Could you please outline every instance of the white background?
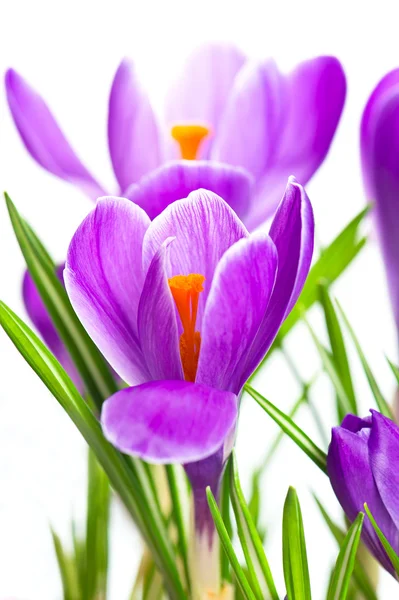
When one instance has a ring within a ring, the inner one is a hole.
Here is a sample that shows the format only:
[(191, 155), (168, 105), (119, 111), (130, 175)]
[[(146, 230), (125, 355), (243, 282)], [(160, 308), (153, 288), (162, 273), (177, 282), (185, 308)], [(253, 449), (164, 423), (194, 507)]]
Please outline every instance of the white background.
[[(123, 55), (133, 57), (157, 108), (161, 107), (165, 90), (189, 51), (200, 42), (211, 40), (233, 40), (254, 57), (274, 56), (284, 70), (302, 59), (325, 53), (336, 54), (343, 63), (348, 79), (348, 96), (343, 118), (326, 162), (307, 187), (315, 209), (318, 239), (326, 244), (364, 204), (358, 153), (358, 130), (362, 110), (372, 88), (389, 69), (399, 66), (398, 17), (397, 2), (332, 2), (228, 0), (112, 2), (18, 0), (0, 3), (0, 72), (11, 66), (20, 71), (45, 97), (79, 155), (100, 180), (112, 188), (113, 182), (106, 144), (106, 113), (109, 88), (115, 70)], [(73, 513), (83, 525), (85, 486), (85, 447), (77, 431), (1, 331), (0, 336), (0, 595), (25, 600), (58, 600), (62, 595), (49, 532), (50, 522), (65, 539), (69, 534), (69, 520)], [(0, 188), (7, 191), (59, 261), (63, 258), (72, 233), (92, 205), (79, 192), (41, 170), (26, 153), (11, 121), (3, 90), (0, 94)], [(302, 501), (314, 599), (322, 599), (330, 566), (338, 549), (321, 521), (308, 490), (315, 490), (338, 518), (340, 513), (326, 477), (286, 439), (263, 482), (266, 501), (264, 517), (270, 525), (268, 554), (282, 593), (281, 554), (281, 511), (288, 485), (295, 485)], [(334, 290), (351, 319), (385, 392), (392, 397), (395, 385), (384, 361), (384, 352), (396, 359), (396, 339), (378, 247), (372, 243)], [(110, 600), (125, 600), (129, 591), (141, 545), (121, 508), (115, 507), (113, 516)], [(278, 429), (248, 398), (243, 408), (239, 431), (238, 450), (243, 480), (248, 482), (250, 469), (258, 464)], [(19, 288), (24, 266), (4, 206), (0, 199), (0, 297), (18, 313), (24, 315)], [(287, 411), (299, 394), (282, 361), (274, 359), (256, 385), (270, 399)], [(317, 359), (305, 332), (299, 330), (290, 338), (289, 347), (307, 376), (317, 368)], [(328, 424), (333, 422), (332, 394), (327, 382), (320, 382), (313, 397)], [(390, 576), (381, 574), (381, 599), (391, 598), (398, 590)], [(372, 405), (370, 394), (355, 360), (364, 412)], [(309, 414), (303, 410), (298, 421), (318, 440)]]

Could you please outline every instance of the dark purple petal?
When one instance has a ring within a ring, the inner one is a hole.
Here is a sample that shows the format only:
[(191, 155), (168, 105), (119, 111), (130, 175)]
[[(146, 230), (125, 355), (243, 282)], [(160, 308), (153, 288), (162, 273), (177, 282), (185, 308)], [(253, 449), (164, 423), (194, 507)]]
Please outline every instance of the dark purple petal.
[[(201, 123), (210, 127), (212, 134), (216, 131), (236, 75), (245, 61), (245, 57), (241, 51), (233, 46), (225, 44), (206, 44), (197, 49), (191, 56), (187, 62), (184, 71), (171, 89), (168, 97), (166, 109), (166, 117), (169, 126), (180, 122)], [(207, 155), (207, 144), (203, 144), (200, 158)]]
[(166, 255), (169, 245), (174, 239), (168, 239), (161, 247), (153, 258), (146, 276), (138, 310), (138, 330), (140, 344), (151, 378), (155, 380), (166, 379), (184, 379), (179, 350), (179, 338), (176, 317), (176, 309), (167, 278), (165, 268)]
[(269, 234), (277, 249), (278, 259), (278, 268), (276, 281), (266, 314), (247, 356), (247, 364), (244, 371), (250, 375), (265, 355), (273, 342), (280, 326), (294, 305), (302, 289), (310, 267), (313, 252), (314, 226), (312, 207), (304, 189), (294, 179), (290, 177), (284, 197), (279, 206), (271, 226)]
[(277, 253), (276, 248), (270, 237), (261, 232), (239, 241), (227, 250), (217, 266), (205, 309), (201, 331), (202, 340), (196, 381), (210, 385), (219, 389), (226, 389), (238, 394), (249, 375), (245, 370), (247, 356), (265, 315), (272, 294), (277, 272)]
[(218, 132), (212, 147), (211, 158), (217, 160), (244, 167), (257, 179), (265, 174), (265, 170), (273, 160), (274, 154), (278, 149), (278, 136), (281, 131), (287, 100), (285, 92), (285, 81), (272, 60), (261, 64), (248, 63), (237, 76), (222, 118), (220, 124)]
[(105, 194), (104, 190), (79, 160), (57, 123), (45, 102), (41, 97), (16, 71), (9, 69), (6, 74), (5, 83), (8, 102), (15, 124), (26, 148), (33, 158), (45, 169), (55, 175), (77, 186), (93, 199)]
[[(353, 521), (360, 511), (364, 512), (364, 503), (368, 504), (370, 510), (380, 527), (390, 542), (397, 549), (397, 530), (381, 499), (371, 471), (367, 439), (341, 427), (335, 427), (332, 433), (332, 438), (328, 454), (328, 472), (333, 489), (341, 505), (349, 519)], [(392, 567), (369, 520), (365, 519), (362, 535), (371, 550), (381, 563), (388, 571), (393, 572)]]
[(106, 401), (103, 407), (101, 419), (104, 433), (108, 440), (119, 449), (124, 452), (154, 463), (187, 463), (200, 460), (216, 452), (222, 445), (226, 436), (234, 425), (237, 415), (237, 397), (229, 392), (222, 392), (206, 386), (183, 381), (156, 381), (119, 391)]
[(142, 244), (144, 235), (150, 222), (145, 212), (127, 199), (109, 197), (100, 199), (95, 208), (84, 220), (74, 235), (69, 248), (64, 276), (66, 288), (73, 307), (82, 323), (93, 340), (120, 377), (131, 384), (141, 383), (150, 379), (138, 342), (137, 317), (139, 301), (144, 281), (144, 273), (142, 267)]
[(304, 185), (306, 184), (325, 159), (341, 116), (346, 94), (346, 80), (341, 64), (335, 57), (325, 56), (303, 62), (287, 77), (284, 125), (281, 129), (280, 137), (263, 177), (259, 180), (251, 212), (246, 221), (250, 229), (261, 225), (272, 213), (282, 196), (286, 179), (292, 174)]
[[(84, 386), (79, 374), (57, 331), (34, 283), (29, 271), (25, 271), (22, 288), (23, 299), (28, 316), (39, 333), (46, 345), (63, 367), (70, 377), (81, 394), (84, 392)], [(64, 263), (57, 268), (57, 276), (63, 284), (63, 277)]]
[(145, 92), (138, 81), (133, 62), (125, 59), (120, 65), (115, 75), (111, 90), (109, 102), (108, 132), (109, 148), (114, 170), (122, 192), (131, 184), (153, 169), (157, 168), (161, 162), (160, 136), (156, 119), (148, 98)]
[[(399, 553), (399, 476), (398, 472), (399, 456), (399, 428), (394, 422), (376, 411), (372, 411), (372, 426), (368, 445), (369, 447), (370, 463), (374, 479), (380, 495), (385, 507), (390, 515), (398, 530), (394, 549)], [(374, 515), (378, 524), (382, 527), (376, 515)]]
[(369, 200), (374, 203), (376, 220), (387, 274), (392, 306), (397, 327), (399, 330), (399, 221), (398, 217), (399, 203), (399, 164), (398, 160), (399, 146), (399, 69), (388, 74), (379, 84), (369, 100), (363, 115), (361, 131), (361, 144), (363, 173)]
[(198, 274), (205, 276), (204, 290), (200, 295), (197, 322), (197, 329), (201, 331), (202, 314), (211, 285), (215, 269), (221, 257), (228, 248), (241, 238), (248, 236), (247, 230), (230, 207), (217, 195), (206, 190), (198, 190), (189, 195), (186, 199), (175, 202), (167, 207), (150, 225), (144, 238), (143, 251), (143, 262), (147, 269), (153, 257), (165, 240), (170, 237), (176, 238), (169, 248), (167, 267), (167, 276)]
[(173, 202), (185, 198), (192, 192), (201, 188), (209, 190), (222, 197), (237, 214), (241, 218), (248, 212), (253, 185), (252, 177), (243, 169), (220, 163), (212, 163), (208, 161), (174, 161), (165, 164), (145, 177), (137, 184), (130, 186), (125, 196), (143, 208), (152, 220)]

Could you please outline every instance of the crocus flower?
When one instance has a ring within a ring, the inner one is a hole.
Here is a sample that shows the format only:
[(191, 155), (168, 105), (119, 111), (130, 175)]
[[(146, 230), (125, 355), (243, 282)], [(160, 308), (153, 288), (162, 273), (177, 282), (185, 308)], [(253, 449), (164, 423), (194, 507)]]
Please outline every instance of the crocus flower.
[[(364, 510), (364, 503), (366, 503), (380, 528), (396, 552), (399, 553), (399, 478), (397, 466), (399, 459), (399, 427), (391, 420), (373, 410), (370, 416), (363, 419), (350, 414), (345, 417), (341, 425), (333, 429), (328, 455), (328, 473), (335, 493), (348, 518), (353, 521), (359, 512)], [(362, 532), (363, 540), (374, 555), (384, 568), (393, 574), (394, 570), (369, 520), (365, 519)]]
[[(165, 181), (163, 166), (170, 159), (203, 159), (243, 168), (253, 180), (250, 200), (245, 212), (240, 215), (249, 230), (261, 225), (274, 211), (283, 194), (285, 182), (292, 173), (305, 185), (324, 160), (338, 124), (344, 103), (346, 86), (343, 70), (337, 58), (325, 56), (302, 62), (288, 75), (282, 74), (272, 60), (257, 63), (250, 61), (235, 47), (215, 44), (201, 47), (191, 56), (182, 75), (169, 92), (164, 127), (157, 122), (146, 93), (139, 81), (133, 63), (127, 60), (122, 61), (114, 77), (109, 100), (108, 141), (110, 155), (118, 186), (117, 194), (130, 198), (132, 184), (139, 183), (142, 177), (155, 170), (154, 178)], [(41, 96), (13, 69), (6, 73), (6, 89), (9, 106), (20, 135), (31, 156), (47, 171), (77, 186), (95, 200), (107, 192), (82, 163), (67, 140)], [(169, 193), (146, 205), (145, 209), (152, 219), (172, 201), (183, 197), (177, 184)], [(192, 182), (189, 163), (184, 162), (181, 171), (188, 193), (200, 187), (219, 193), (208, 181)]]
[(399, 159), (399, 68), (385, 75), (371, 95), (364, 111), (361, 126), (361, 152), (363, 176), (368, 200), (374, 204), (377, 229), (386, 269), (391, 301), (397, 329), (399, 333)]
[(205, 496), (205, 486), (210, 485), (217, 496), (222, 471), (233, 444), (239, 396), (244, 384), (271, 346), (281, 324), (294, 305), (306, 278), (312, 257), (314, 225), (311, 205), (302, 187), (292, 177), (277, 211), (268, 234), (261, 232), (250, 234), (235, 213), (223, 199), (210, 191), (198, 190), (171, 204), (154, 221), (135, 203), (123, 198), (103, 197), (77, 230), (69, 247), (64, 275), (66, 288), (75, 311), (91, 337), (114, 369), (131, 387), (121, 390), (105, 402), (102, 414), (103, 429), (107, 438), (122, 451), (156, 463), (184, 463), (192, 484), (198, 540), (205, 540), (208, 559), (211, 550), (213, 530)]

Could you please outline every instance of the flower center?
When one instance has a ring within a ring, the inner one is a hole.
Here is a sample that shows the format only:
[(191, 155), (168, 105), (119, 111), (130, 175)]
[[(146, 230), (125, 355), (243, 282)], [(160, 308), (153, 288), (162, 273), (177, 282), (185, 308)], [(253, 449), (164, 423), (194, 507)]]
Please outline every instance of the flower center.
[(171, 132), (172, 137), (177, 141), (180, 147), (181, 155), (182, 158), (188, 160), (196, 160), (200, 145), (204, 138), (208, 136), (209, 130), (206, 126), (193, 124), (180, 124), (172, 127)]
[(180, 337), (180, 353), (185, 380), (194, 382), (195, 380), (199, 356), (201, 340), (200, 332), (195, 331), (196, 320), (198, 307), (199, 295), (203, 290), (203, 284), (205, 277), (200, 274), (191, 274), (187, 275), (178, 275), (173, 277), (168, 280), (170, 289), (178, 311), (183, 328), (183, 332)]

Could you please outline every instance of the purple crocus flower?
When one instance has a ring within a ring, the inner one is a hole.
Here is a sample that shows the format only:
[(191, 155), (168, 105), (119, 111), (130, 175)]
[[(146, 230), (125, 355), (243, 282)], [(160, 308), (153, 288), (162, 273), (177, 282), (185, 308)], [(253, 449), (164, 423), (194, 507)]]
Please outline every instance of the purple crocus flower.
[[(345, 417), (341, 425), (333, 429), (328, 455), (328, 473), (335, 493), (348, 518), (353, 521), (359, 512), (364, 510), (364, 503), (368, 504), (370, 510), (380, 528), (396, 552), (399, 553), (399, 479), (397, 466), (399, 459), (399, 427), (392, 421), (373, 409), (370, 416), (363, 419), (350, 414)], [(369, 520), (365, 519), (362, 533), (363, 539), (370, 550), (385, 569), (393, 574), (394, 570)]]
[(152, 221), (137, 204), (123, 198), (103, 197), (77, 230), (70, 245), (64, 274), (66, 288), (75, 311), (91, 337), (114, 369), (131, 387), (121, 390), (106, 401), (101, 415), (105, 436), (120, 450), (151, 462), (185, 464), (193, 488), (197, 534), (208, 556), (212, 548), (213, 530), (205, 496), (205, 486), (210, 484), (216, 496), (224, 465), (233, 445), (239, 398), (243, 385), (269, 349), (281, 324), (294, 305), (303, 286), (312, 259), (314, 227), (312, 208), (302, 187), (291, 177), (268, 234), (261, 232), (250, 234), (235, 213), (223, 199), (210, 191), (198, 190), (171, 204)]
[(396, 326), (399, 333), (399, 159), (399, 68), (385, 75), (371, 95), (364, 111), (361, 126), (361, 153), (363, 176), (368, 200), (374, 204), (376, 221), (381, 246), (386, 269), (389, 288)]

